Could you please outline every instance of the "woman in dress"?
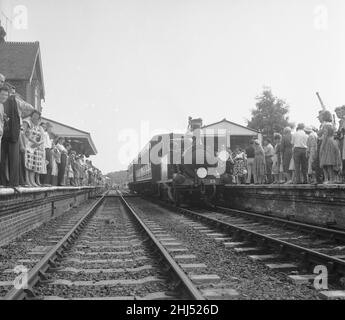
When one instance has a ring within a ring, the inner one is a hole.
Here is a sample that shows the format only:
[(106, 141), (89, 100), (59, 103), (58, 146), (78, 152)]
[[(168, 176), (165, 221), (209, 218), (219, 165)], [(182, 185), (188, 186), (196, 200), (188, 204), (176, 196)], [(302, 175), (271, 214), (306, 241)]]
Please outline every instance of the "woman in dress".
[(341, 152), (343, 170), (342, 171), (342, 183), (344, 183), (345, 181), (345, 106), (342, 106), (335, 109), (336, 114), (340, 121), (339, 122), (339, 126), (337, 134), (337, 138), (339, 143), (340, 152)]
[(316, 183), (316, 172), (315, 167), (317, 155), (317, 143), (318, 139), (316, 131), (311, 127), (306, 127), (304, 130), (308, 136), (307, 144), (307, 148), (308, 168), (308, 179), (309, 183), (314, 184)]
[(247, 173), (246, 162), (246, 157), (245, 152), (244, 152), (238, 147), (235, 148), (235, 153), (233, 158), (234, 162), (234, 169), (235, 183), (238, 184), (242, 184), (244, 181), (244, 177), (245, 177)]
[(24, 120), (23, 125), (26, 139), (25, 146), (26, 144), (25, 155), (26, 181), (30, 186), (36, 187), (40, 186), (40, 174), (46, 174), (46, 164), (44, 146), (44, 132), (42, 128), (39, 124), (40, 123), (41, 115), (39, 111), (35, 110), (29, 119)]
[(334, 138), (334, 134), (335, 132), (334, 127), (332, 123), (328, 123), (323, 125), (322, 132), (322, 143), (320, 149), (320, 165), (323, 170), (324, 174), (324, 184), (331, 184), (336, 182), (336, 177), (337, 173), (341, 170), (342, 166), (341, 155), (339, 147), (337, 143)]
[(265, 180), (266, 170), (265, 171), (266, 166), (265, 159), (265, 154), (263, 148), (258, 140), (255, 140), (254, 147), (255, 151), (254, 166), (254, 183), (257, 184), (263, 184)]
[(291, 168), (292, 152), (293, 145), (292, 144), (292, 138), (291, 129), (290, 127), (286, 127), (283, 131), (283, 135), (280, 146), (280, 150), (282, 158), (282, 164), (284, 176), (286, 183), (291, 183), (292, 179), (292, 172)]

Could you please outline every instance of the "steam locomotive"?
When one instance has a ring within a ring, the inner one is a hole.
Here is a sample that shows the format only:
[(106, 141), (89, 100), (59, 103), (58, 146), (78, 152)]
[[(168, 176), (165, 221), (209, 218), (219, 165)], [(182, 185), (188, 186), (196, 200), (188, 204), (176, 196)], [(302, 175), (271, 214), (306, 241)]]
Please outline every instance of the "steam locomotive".
[(128, 167), (128, 185), (130, 190), (136, 193), (150, 195), (155, 195), (162, 199), (168, 200), (177, 205), (187, 201), (198, 200), (210, 201), (217, 195), (217, 187), (229, 183), (230, 178), (227, 169), (227, 161), (229, 157), (227, 149), (227, 138), (225, 133), (213, 132), (206, 132), (201, 129), (201, 119), (190, 120), (189, 132), (184, 135), (172, 133), (154, 136)]

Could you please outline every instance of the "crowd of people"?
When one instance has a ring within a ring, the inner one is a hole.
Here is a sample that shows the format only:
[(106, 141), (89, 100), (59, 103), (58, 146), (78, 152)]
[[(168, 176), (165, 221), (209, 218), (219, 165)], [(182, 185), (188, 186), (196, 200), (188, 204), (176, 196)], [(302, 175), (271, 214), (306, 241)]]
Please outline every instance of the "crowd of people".
[(20, 186), (24, 187), (75, 186), (85, 186), (98, 185), (102, 183), (102, 173), (82, 154), (78, 154), (72, 148), (71, 143), (63, 138), (55, 135), (51, 123), (41, 121), (41, 113), (16, 95), (15, 90), (12, 86), (8, 86), (5, 82), (5, 77), (0, 73), (0, 187), (10, 187), (15, 188)]
[(327, 110), (320, 111), (318, 118), (320, 122), (320, 127), (306, 126), (302, 123), (298, 125), (295, 131), (290, 127), (286, 127), (282, 132), (275, 133), (273, 139), (265, 137), (262, 144), (259, 140), (252, 140), (246, 148), (242, 148), (236, 147), (234, 152), (230, 152), (230, 157), (228, 161), (230, 168), (228, 171), (232, 179), (232, 183), (241, 184), (345, 184), (345, 106), (336, 109), (335, 112), (339, 120), (339, 125), (337, 126), (331, 112)]

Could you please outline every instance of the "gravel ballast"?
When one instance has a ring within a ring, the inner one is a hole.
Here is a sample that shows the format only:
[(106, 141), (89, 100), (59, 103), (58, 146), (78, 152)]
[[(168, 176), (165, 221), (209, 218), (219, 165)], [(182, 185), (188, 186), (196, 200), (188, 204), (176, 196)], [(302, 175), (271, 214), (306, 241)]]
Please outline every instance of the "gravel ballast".
[[(274, 300), (287, 299), (298, 299), (302, 300), (319, 299), (317, 291), (310, 285), (296, 285), (288, 280), (286, 274), (270, 270), (262, 263), (252, 261), (246, 254), (238, 254), (232, 249), (225, 248), (223, 244), (218, 242), (195, 229), (181, 222), (184, 217), (183, 215), (167, 210), (149, 202), (138, 198), (132, 198), (127, 200), (140, 215), (158, 223), (164, 230), (183, 244), (183, 247), (188, 248), (189, 252), (197, 256), (196, 261), (207, 265), (207, 269), (197, 272), (217, 274), (221, 278), (221, 282), (224, 286), (233, 288), (239, 292), (239, 296), (235, 299), (270, 299)], [(212, 228), (217, 233), (218, 231)]]
[(144, 298), (152, 294), (170, 292), (169, 282), (161, 270), (161, 266), (156, 263), (158, 257), (153, 255), (150, 248), (145, 243), (145, 236), (137, 228), (128, 214), (123, 208), (119, 198), (106, 198), (104, 202), (94, 215), (73, 244), (64, 254), (64, 258), (58, 262), (58, 270), (48, 274), (48, 282), (35, 286), (35, 291), (41, 298), (56, 297), (69, 299), (123, 297)]

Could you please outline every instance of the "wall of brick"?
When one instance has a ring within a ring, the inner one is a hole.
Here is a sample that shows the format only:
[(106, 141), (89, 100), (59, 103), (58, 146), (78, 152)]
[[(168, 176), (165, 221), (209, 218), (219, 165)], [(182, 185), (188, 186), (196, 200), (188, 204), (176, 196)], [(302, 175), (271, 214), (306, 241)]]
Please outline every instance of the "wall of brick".
[[(0, 217), (0, 246), (3, 246), (16, 238), (48, 221), (53, 218), (57, 217), (68, 211), (73, 207), (77, 207), (88, 199), (96, 194), (97, 190), (84, 189), (86, 190), (79, 190), (71, 191), (70, 189), (66, 195), (66, 190), (57, 191), (45, 193), (43, 198), (41, 198), (42, 194), (40, 192), (32, 194), (21, 195), (13, 195), (13, 197), (19, 198), (23, 201), (16, 201), (12, 204), (10, 197), (0, 197), (0, 207), (3, 209), (1, 205), (6, 203), (7, 213), (2, 210)], [(36, 201), (38, 197), (40, 201)]]
[(245, 210), (289, 219), (323, 226), (331, 225), (345, 230), (345, 186), (303, 186), (284, 185), (278, 186), (271, 185), (253, 186), (242, 186), (230, 185), (224, 188), (224, 197), (220, 199), (220, 203), (228, 207), (240, 210)]

